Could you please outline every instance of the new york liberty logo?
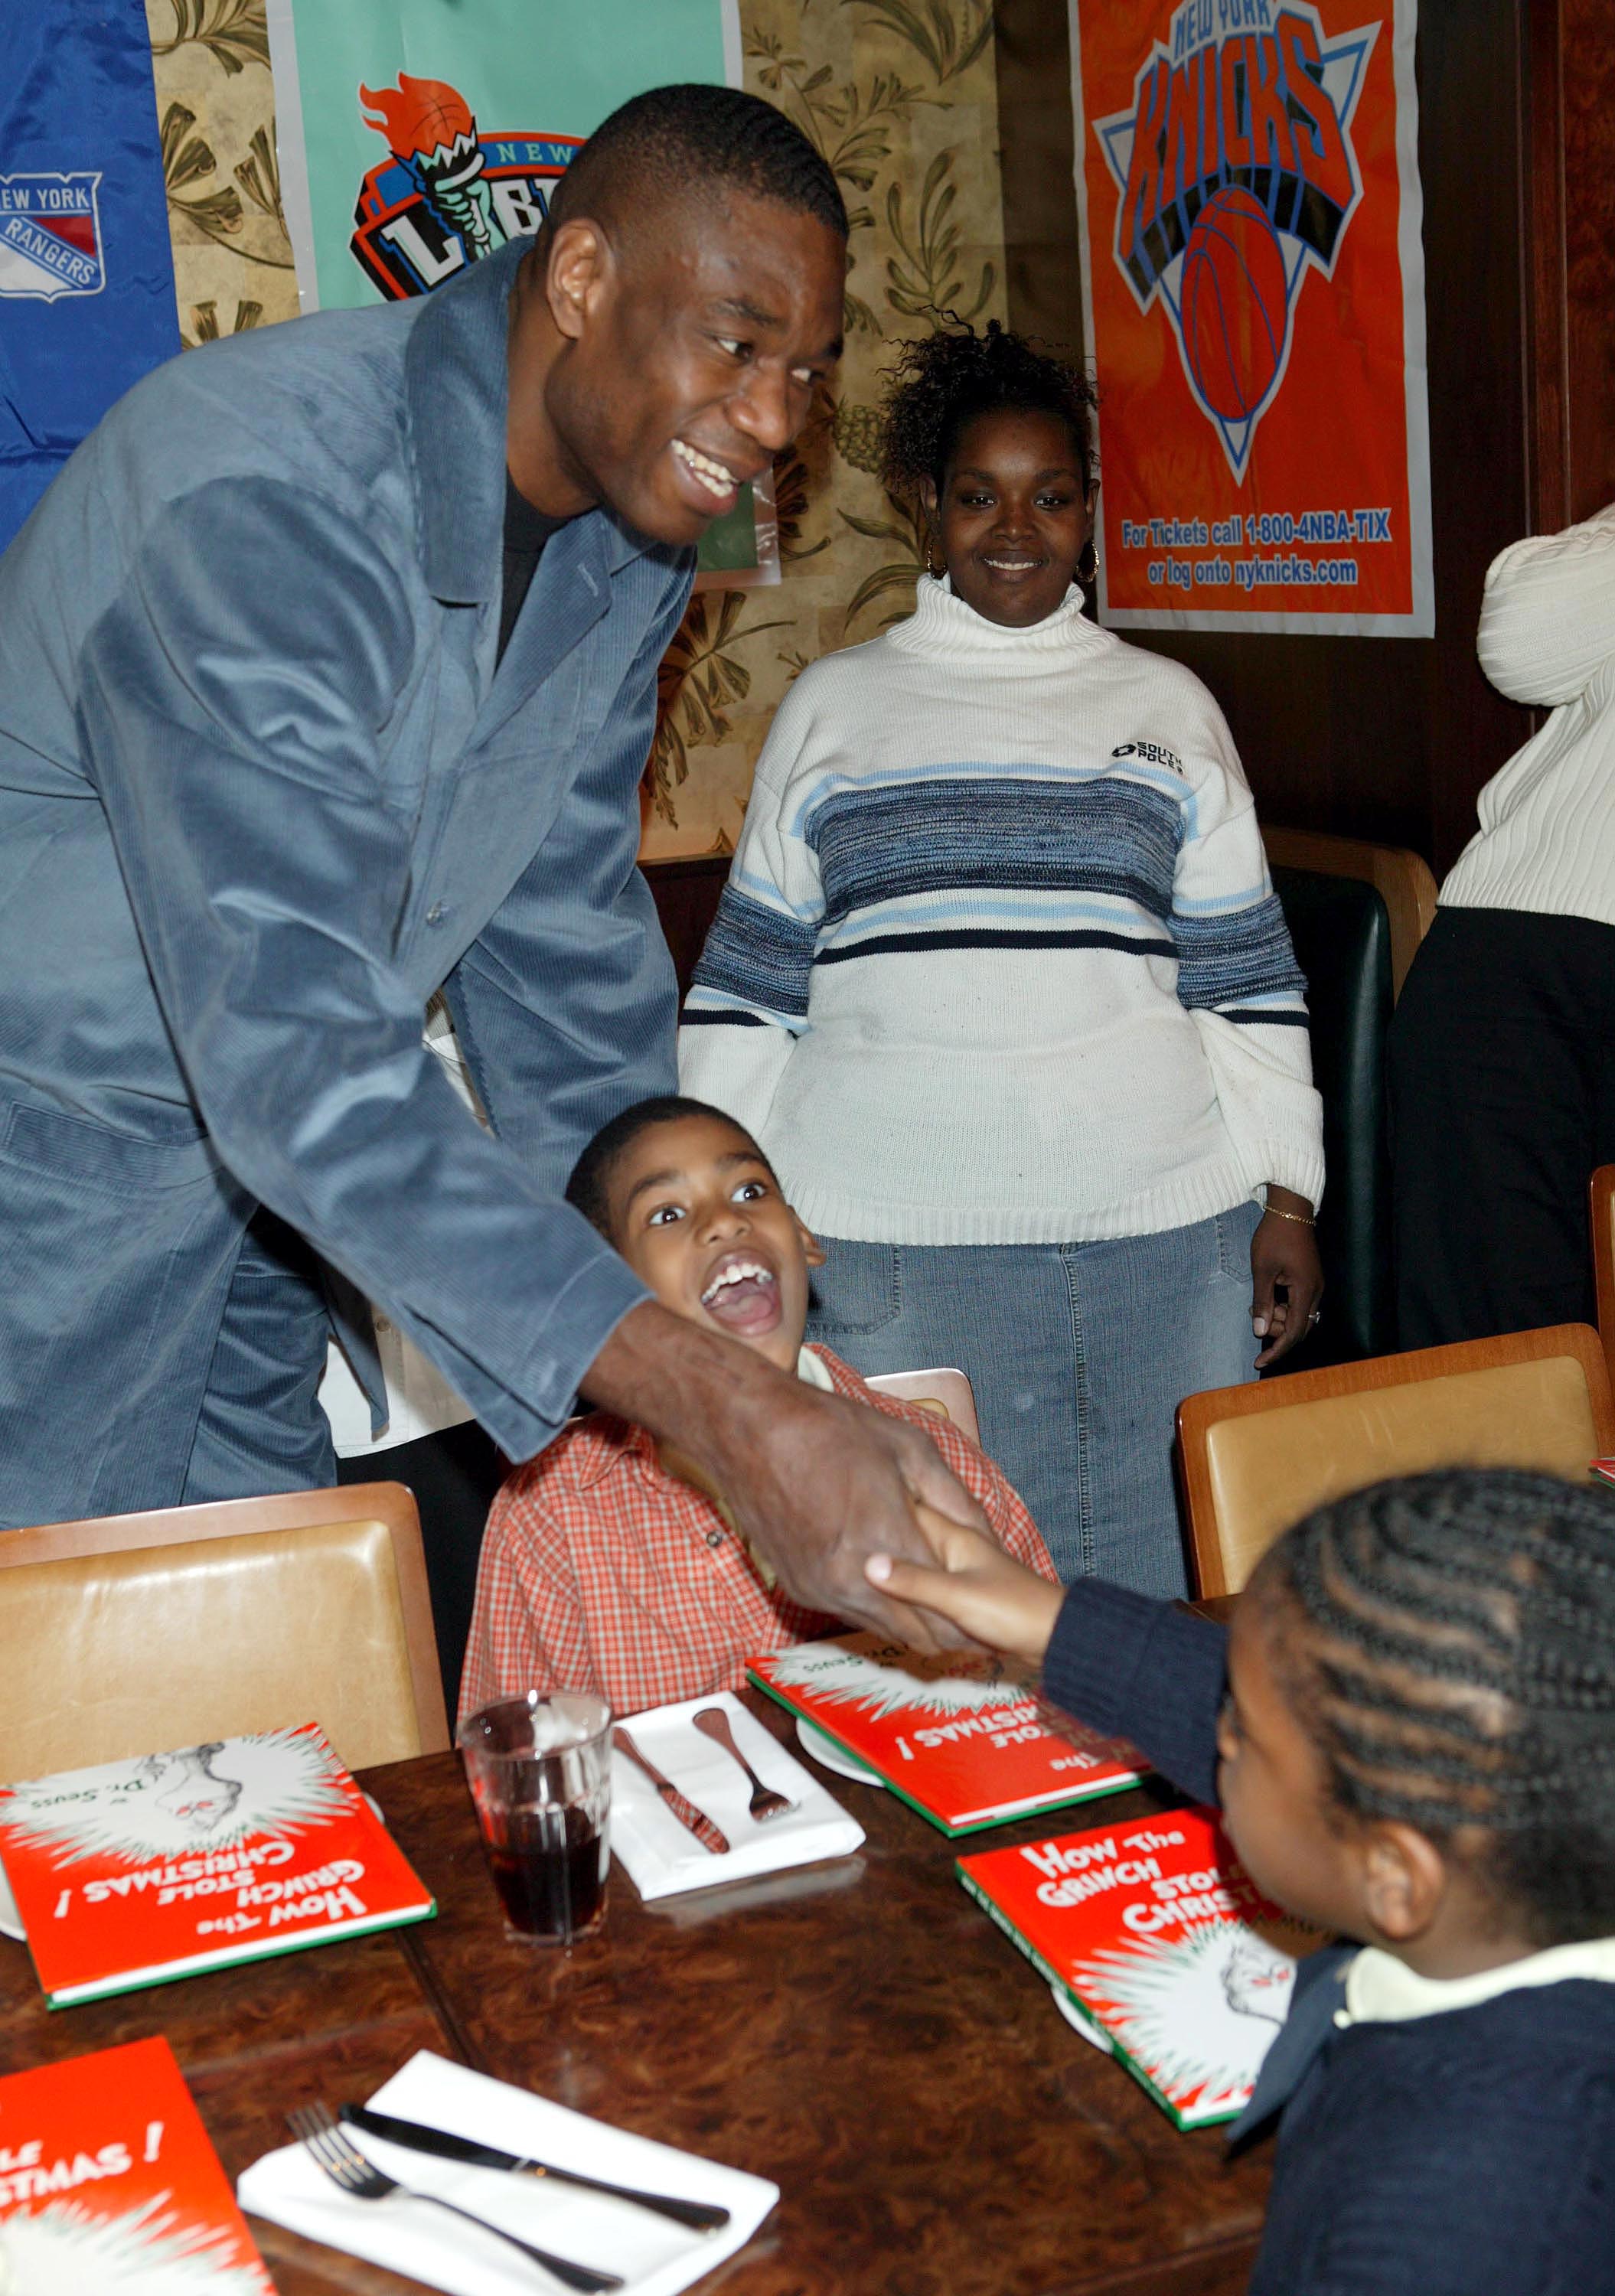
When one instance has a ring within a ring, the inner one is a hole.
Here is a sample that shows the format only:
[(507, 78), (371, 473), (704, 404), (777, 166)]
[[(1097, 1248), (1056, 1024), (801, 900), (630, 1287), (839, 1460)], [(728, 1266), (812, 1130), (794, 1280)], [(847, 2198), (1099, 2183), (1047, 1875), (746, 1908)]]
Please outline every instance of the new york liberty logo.
[(483, 134), (464, 96), (449, 83), (399, 73), (396, 88), (359, 89), (365, 123), (386, 137), (389, 156), (365, 175), (356, 206), (352, 252), (383, 294), (399, 299), (424, 292), (512, 239), (536, 234), (546, 215), (550, 193), (584, 139), (551, 134)]
[(60, 297), (94, 295), (106, 285), (97, 202), (100, 171), (0, 175), (0, 295), (54, 300)]
[(1175, 335), (1191, 393), (1217, 435), (1235, 480), (1243, 479), (1258, 424), (1282, 389), (1306, 275), (1315, 268), (1328, 280), (1363, 191), (1349, 131), (1378, 25), (1325, 38), (1314, 7), (1265, 0), (1181, 0), (1135, 77), (1132, 108), (1093, 123), (1119, 195), (1112, 255), (1142, 313), (1159, 308)]

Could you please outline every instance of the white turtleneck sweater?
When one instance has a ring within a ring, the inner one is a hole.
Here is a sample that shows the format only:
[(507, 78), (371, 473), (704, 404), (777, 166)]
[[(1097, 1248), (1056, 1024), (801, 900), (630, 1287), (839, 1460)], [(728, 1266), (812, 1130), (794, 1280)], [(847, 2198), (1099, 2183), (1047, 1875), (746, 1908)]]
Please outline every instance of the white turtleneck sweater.
[(761, 1141), (802, 1218), (827, 1235), (935, 1245), (1076, 1241), (1157, 1232), (1228, 1210), (1271, 1180), (1316, 1201), (1322, 1191), (1321, 1106), (1312, 1087), (1302, 983), (1267, 874), (1250, 792), (1222, 715), (1193, 674), (1086, 622), (1076, 590), (1048, 619), (1023, 631), (987, 622), (938, 581), (922, 578), (914, 615), (877, 640), (824, 659), (803, 672), (780, 707), (761, 758), (733, 872), (687, 1001), (680, 1039), (681, 1088), (729, 1111)]
[(1545, 725), (1483, 788), (1478, 804), (1480, 827), (1440, 889), (1443, 906), (1503, 908), (1571, 915), (1615, 925), (1615, 504), (1558, 535), (1529, 537), (1502, 552), (1488, 571), (1478, 636), (1480, 663), (1493, 685), (1513, 700), (1551, 709)]

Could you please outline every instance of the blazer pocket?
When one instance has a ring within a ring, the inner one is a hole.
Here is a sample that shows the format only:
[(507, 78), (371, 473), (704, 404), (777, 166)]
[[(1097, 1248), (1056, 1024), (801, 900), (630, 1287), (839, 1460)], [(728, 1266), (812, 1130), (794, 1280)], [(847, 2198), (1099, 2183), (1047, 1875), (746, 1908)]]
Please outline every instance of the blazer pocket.
[(188, 1186), (209, 1178), (217, 1168), (217, 1156), (201, 1125), (176, 1114), (170, 1131), (162, 1137), (118, 1132), (83, 1118), (16, 1102), (7, 1114), (0, 1138), (0, 1158), (22, 1169), (59, 1181), (142, 1196), (153, 1190)]

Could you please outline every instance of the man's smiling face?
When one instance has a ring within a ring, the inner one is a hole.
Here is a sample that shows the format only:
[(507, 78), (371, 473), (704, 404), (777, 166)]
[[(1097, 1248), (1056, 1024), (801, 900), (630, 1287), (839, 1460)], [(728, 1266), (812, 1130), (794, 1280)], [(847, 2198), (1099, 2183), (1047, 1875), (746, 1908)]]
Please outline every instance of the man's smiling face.
[(734, 507), (742, 483), (758, 476), (801, 429), (816, 385), (832, 373), (840, 348), (845, 242), (814, 215), (733, 191), (722, 196), (691, 194), (610, 239), (600, 226), (579, 220), (559, 232), (550, 267), (549, 305), (566, 342), (544, 380), (544, 406), (568, 466), (582, 488), (641, 533), (666, 544), (692, 545), (711, 521)]
[(824, 1254), (784, 1200), (771, 1168), (742, 1131), (720, 1117), (683, 1117), (648, 1127), (624, 1150), (611, 1173), (607, 1191), (611, 1242), (662, 1305), (687, 1320), (705, 1324), (750, 1346), (783, 1370), (795, 1370), (808, 1306), (808, 1269), (823, 1263)]

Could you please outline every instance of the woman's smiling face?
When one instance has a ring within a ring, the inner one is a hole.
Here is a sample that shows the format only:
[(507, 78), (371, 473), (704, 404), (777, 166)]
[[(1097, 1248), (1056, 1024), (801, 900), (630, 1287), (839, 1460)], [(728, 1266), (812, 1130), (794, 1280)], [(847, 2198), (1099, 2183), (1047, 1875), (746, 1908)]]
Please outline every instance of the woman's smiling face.
[(985, 619), (1004, 627), (1026, 627), (1046, 618), (1062, 604), (1093, 529), (1092, 504), (1084, 489), (1080, 455), (1068, 423), (1052, 412), (1005, 408), (978, 414), (958, 435), (941, 492), (928, 491), (954, 593)]

